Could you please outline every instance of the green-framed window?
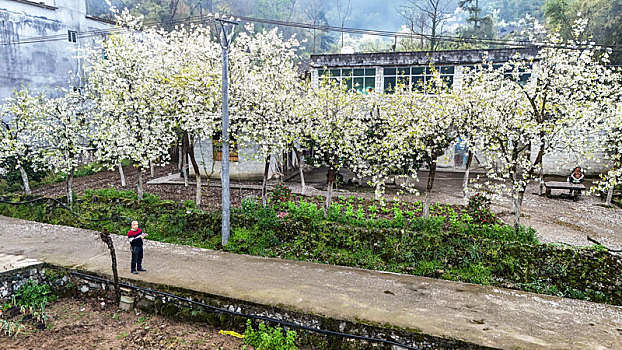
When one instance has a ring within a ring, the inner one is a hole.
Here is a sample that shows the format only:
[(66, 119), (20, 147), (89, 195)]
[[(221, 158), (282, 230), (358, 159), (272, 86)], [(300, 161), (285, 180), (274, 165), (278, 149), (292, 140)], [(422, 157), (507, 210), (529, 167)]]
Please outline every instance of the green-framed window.
[(318, 76), (321, 78), (329, 76), (333, 79), (345, 85), (349, 89), (354, 89), (360, 92), (372, 92), (375, 90), (376, 76), (376, 68), (333, 68), (329, 69), (318, 69)]
[(446, 82), (448, 88), (452, 88), (453, 84), (455, 70), (455, 66), (441, 66), (437, 67), (423, 66), (403, 66), (399, 67), (387, 67), (383, 68), (384, 79), (383, 83), (384, 93), (390, 93), (394, 92), (397, 85), (402, 85), (411, 89), (416, 90), (424, 91), (426, 86), (431, 82), (435, 70), (441, 74), (441, 78)]

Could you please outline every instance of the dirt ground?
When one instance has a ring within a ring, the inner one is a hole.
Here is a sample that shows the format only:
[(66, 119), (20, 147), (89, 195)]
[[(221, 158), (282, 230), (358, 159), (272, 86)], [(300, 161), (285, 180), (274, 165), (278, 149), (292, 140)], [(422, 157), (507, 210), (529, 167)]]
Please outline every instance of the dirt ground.
[[(110, 305), (102, 308), (97, 299), (74, 299), (66, 298), (48, 305), (46, 309), (47, 321), (43, 330), (38, 330), (29, 322), (23, 322), (25, 328), (15, 338), (0, 334), (0, 349), (24, 350), (29, 349), (192, 349), (243, 349), (243, 340), (229, 335), (219, 334), (220, 330), (203, 324), (172, 320), (156, 315), (142, 314), (138, 311), (126, 312), (120, 311)], [(246, 349), (253, 349), (249, 345)]]
[[(559, 191), (554, 192), (553, 199), (538, 195), (538, 184), (533, 183), (529, 186), (525, 195), (521, 223), (536, 229), (539, 239), (546, 243), (557, 243), (578, 246), (586, 246), (594, 244), (587, 239), (588, 236), (611, 249), (622, 250), (622, 210), (617, 207), (608, 208), (603, 206), (602, 199), (593, 195), (583, 197), (576, 203)], [(462, 172), (441, 171), (436, 174), (432, 197), (432, 201), (452, 205), (465, 205), (462, 193)], [(134, 189), (137, 179), (136, 168), (126, 166), (125, 171), (128, 187), (122, 188), (120, 183), (118, 171), (107, 171), (74, 180), (74, 190), (79, 194), (83, 194), (85, 189), (114, 187), (118, 189)], [(183, 200), (195, 199), (195, 188), (193, 184), (186, 187), (182, 185), (145, 184), (145, 191), (160, 196), (164, 199)], [(326, 173), (320, 169), (304, 174), (308, 185), (306, 196), (324, 195)], [(210, 187), (204, 186), (203, 209), (220, 209), (221, 193), (218, 180), (210, 180)], [(492, 209), (505, 222), (509, 224), (513, 222), (511, 201), (508, 197), (493, 201)], [(261, 195), (259, 189), (240, 189), (235, 186), (241, 184), (232, 180), (231, 196), (232, 206), (238, 206), (242, 198)], [(374, 195), (373, 190), (367, 187), (345, 186), (334, 191), (335, 196), (344, 195), (362, 196), (371, 199)], [(164, 167), (156, 167), (154, 178), (148, 172), (143, 176), (145, 181), (177, 173), (177, 164), (170, 164)], [(35, 190), (34, 194), (49, 196), (62, 196), (64, 192), (64, 184), (60, 183)], [(419, 175), (419, 180), (416, 186), (420, 193), (424, 193), (428, 174), (423, 170)], [(301, 192), (298, 178), (294, 177), (287, 183), (294, 192)], [(408, 201), (421, 200), (421, 196), (408, 195), (401, 198)], [(395, 189), (389, 187), (384, 198), (391, 199), (395, 194)], [(586, 187), (590, 187), (590, 181), (586, 181)], [(250, 183), (256, 185), (261, 183)]]
[[(85, 189), (114, 188), (118, 190), (136, 190), (137, 178), (137, 171), (135, 167), (129, 166), (124, 168), (126, 182), (126, 187), (122, 187), (118, 171), (104, 171), (93, 175), (77, 178), (73, 180), (73, 191), (79, 195), (84, 194)], [(164, 199), (179, 201), (188, 200), (194, 200), (196, 191), (194, 184), (187, 186), (156, 185), (144, 184), (144, 191), (150, 193), (157, 195)], [(220, 188), (212, 186), (203, 186), (203, 202), (202, 209), (220, 209), (221, 193)], [(33, 191), (33, 195), (37, 195), (53, 197), (66, 195), (64, 182), (39, 188)], [(170, 164), (163, 167), (155, 167), (154, 177), (151, 177), (149, 171), (143, 173), (143, 183), (153, 179), (171, 174), (178, 173), (177, 164)], [(254, 195), (259, 195), (260, 191), (241, 189), (231, 189), (231, 202), (233, 206), (238, 206), (242, 198)], [(234, 186), (239, 182), (231, 181), (231, 185)], [(211, 184), (213, 185), (215, 181), (211, 180)]]

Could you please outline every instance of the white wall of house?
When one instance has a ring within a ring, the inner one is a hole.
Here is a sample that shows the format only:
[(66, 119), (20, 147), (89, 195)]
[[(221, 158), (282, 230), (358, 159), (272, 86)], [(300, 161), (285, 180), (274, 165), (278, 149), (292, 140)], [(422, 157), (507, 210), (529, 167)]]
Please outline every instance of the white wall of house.
[[(247, 145), (238, 148), (238, 161), (230, 161), (230, 178), (233, 180), (262, 180), (263, 178), (265, 163), (253, 157), (257, 150), (257, 146), (251, 146)], [(212, 140), (196, 140), (194, 147), (195, 158), (198, 164), (200, 171), (202, 177), (206, 177), (220, 179), (221, 173), (221, 161), (217, 160), (215, 161), (213, 155), (213, 144)], [(268, 178), (272, 178), (280, 173), (275, 159), (271, 156), (271, 161), (269, 169)], [(191, 177), (195, 174), (191, 163), (189, 163)]]
[[(81, 37), (81, 33), (110, 28), (110, 24), (87, 18), (85, 0), (37, 0), (33, 1), (19, 0), (1, 0), (0, 8), (0, 100), (12, 94), (13, 89), (19, 89), (23, 86), (29, 86), (32, 90), (45, 92), (52, 95), (58, 87), (82, 86), (82, 82), (78, 79), (71, 81), (70, 71), (79, 76), (82, 72), (83, 61), (76, 57), (78, 49), (94, 42), (95, 36)], [(70, 41), (68, 30), (77, 33), (75, 42)], [(30, 40), (37, 41), (30, 43), (24, 42)]]

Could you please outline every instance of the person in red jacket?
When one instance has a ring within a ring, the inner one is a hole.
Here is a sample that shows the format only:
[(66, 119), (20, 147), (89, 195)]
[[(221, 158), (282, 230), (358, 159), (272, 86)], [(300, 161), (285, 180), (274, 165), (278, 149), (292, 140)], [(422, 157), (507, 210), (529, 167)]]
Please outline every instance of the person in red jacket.
[(142, 267), (143, 251), (143, 240), (147, 235), (138, 226), (138, 221), (132, 221), (131, 228), (128, 232), (128, 239), (131, 245), (131, 272), (134, 274), (138, 274), (138, 271), (147, 271)]

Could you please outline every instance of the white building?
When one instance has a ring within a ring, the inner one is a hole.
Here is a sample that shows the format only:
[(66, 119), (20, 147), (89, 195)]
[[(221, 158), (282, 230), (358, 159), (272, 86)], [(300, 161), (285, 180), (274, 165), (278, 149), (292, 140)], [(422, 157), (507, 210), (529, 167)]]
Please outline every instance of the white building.
[(33, 90), (53, 94), (58, 87), (78, 87), (82, 85), (79, 78), (71, 81), (70, 71), (78, 77), (82, 74), (83, 62), (77, 57), (77, 50), (92, 42), (101, 31), (110, 28), (110, 22), (87, 15), (85, 0), (0, 0), (0, 100), (10, 95), (14, 89), (19, 89), (23, 86), (28, 86)]

